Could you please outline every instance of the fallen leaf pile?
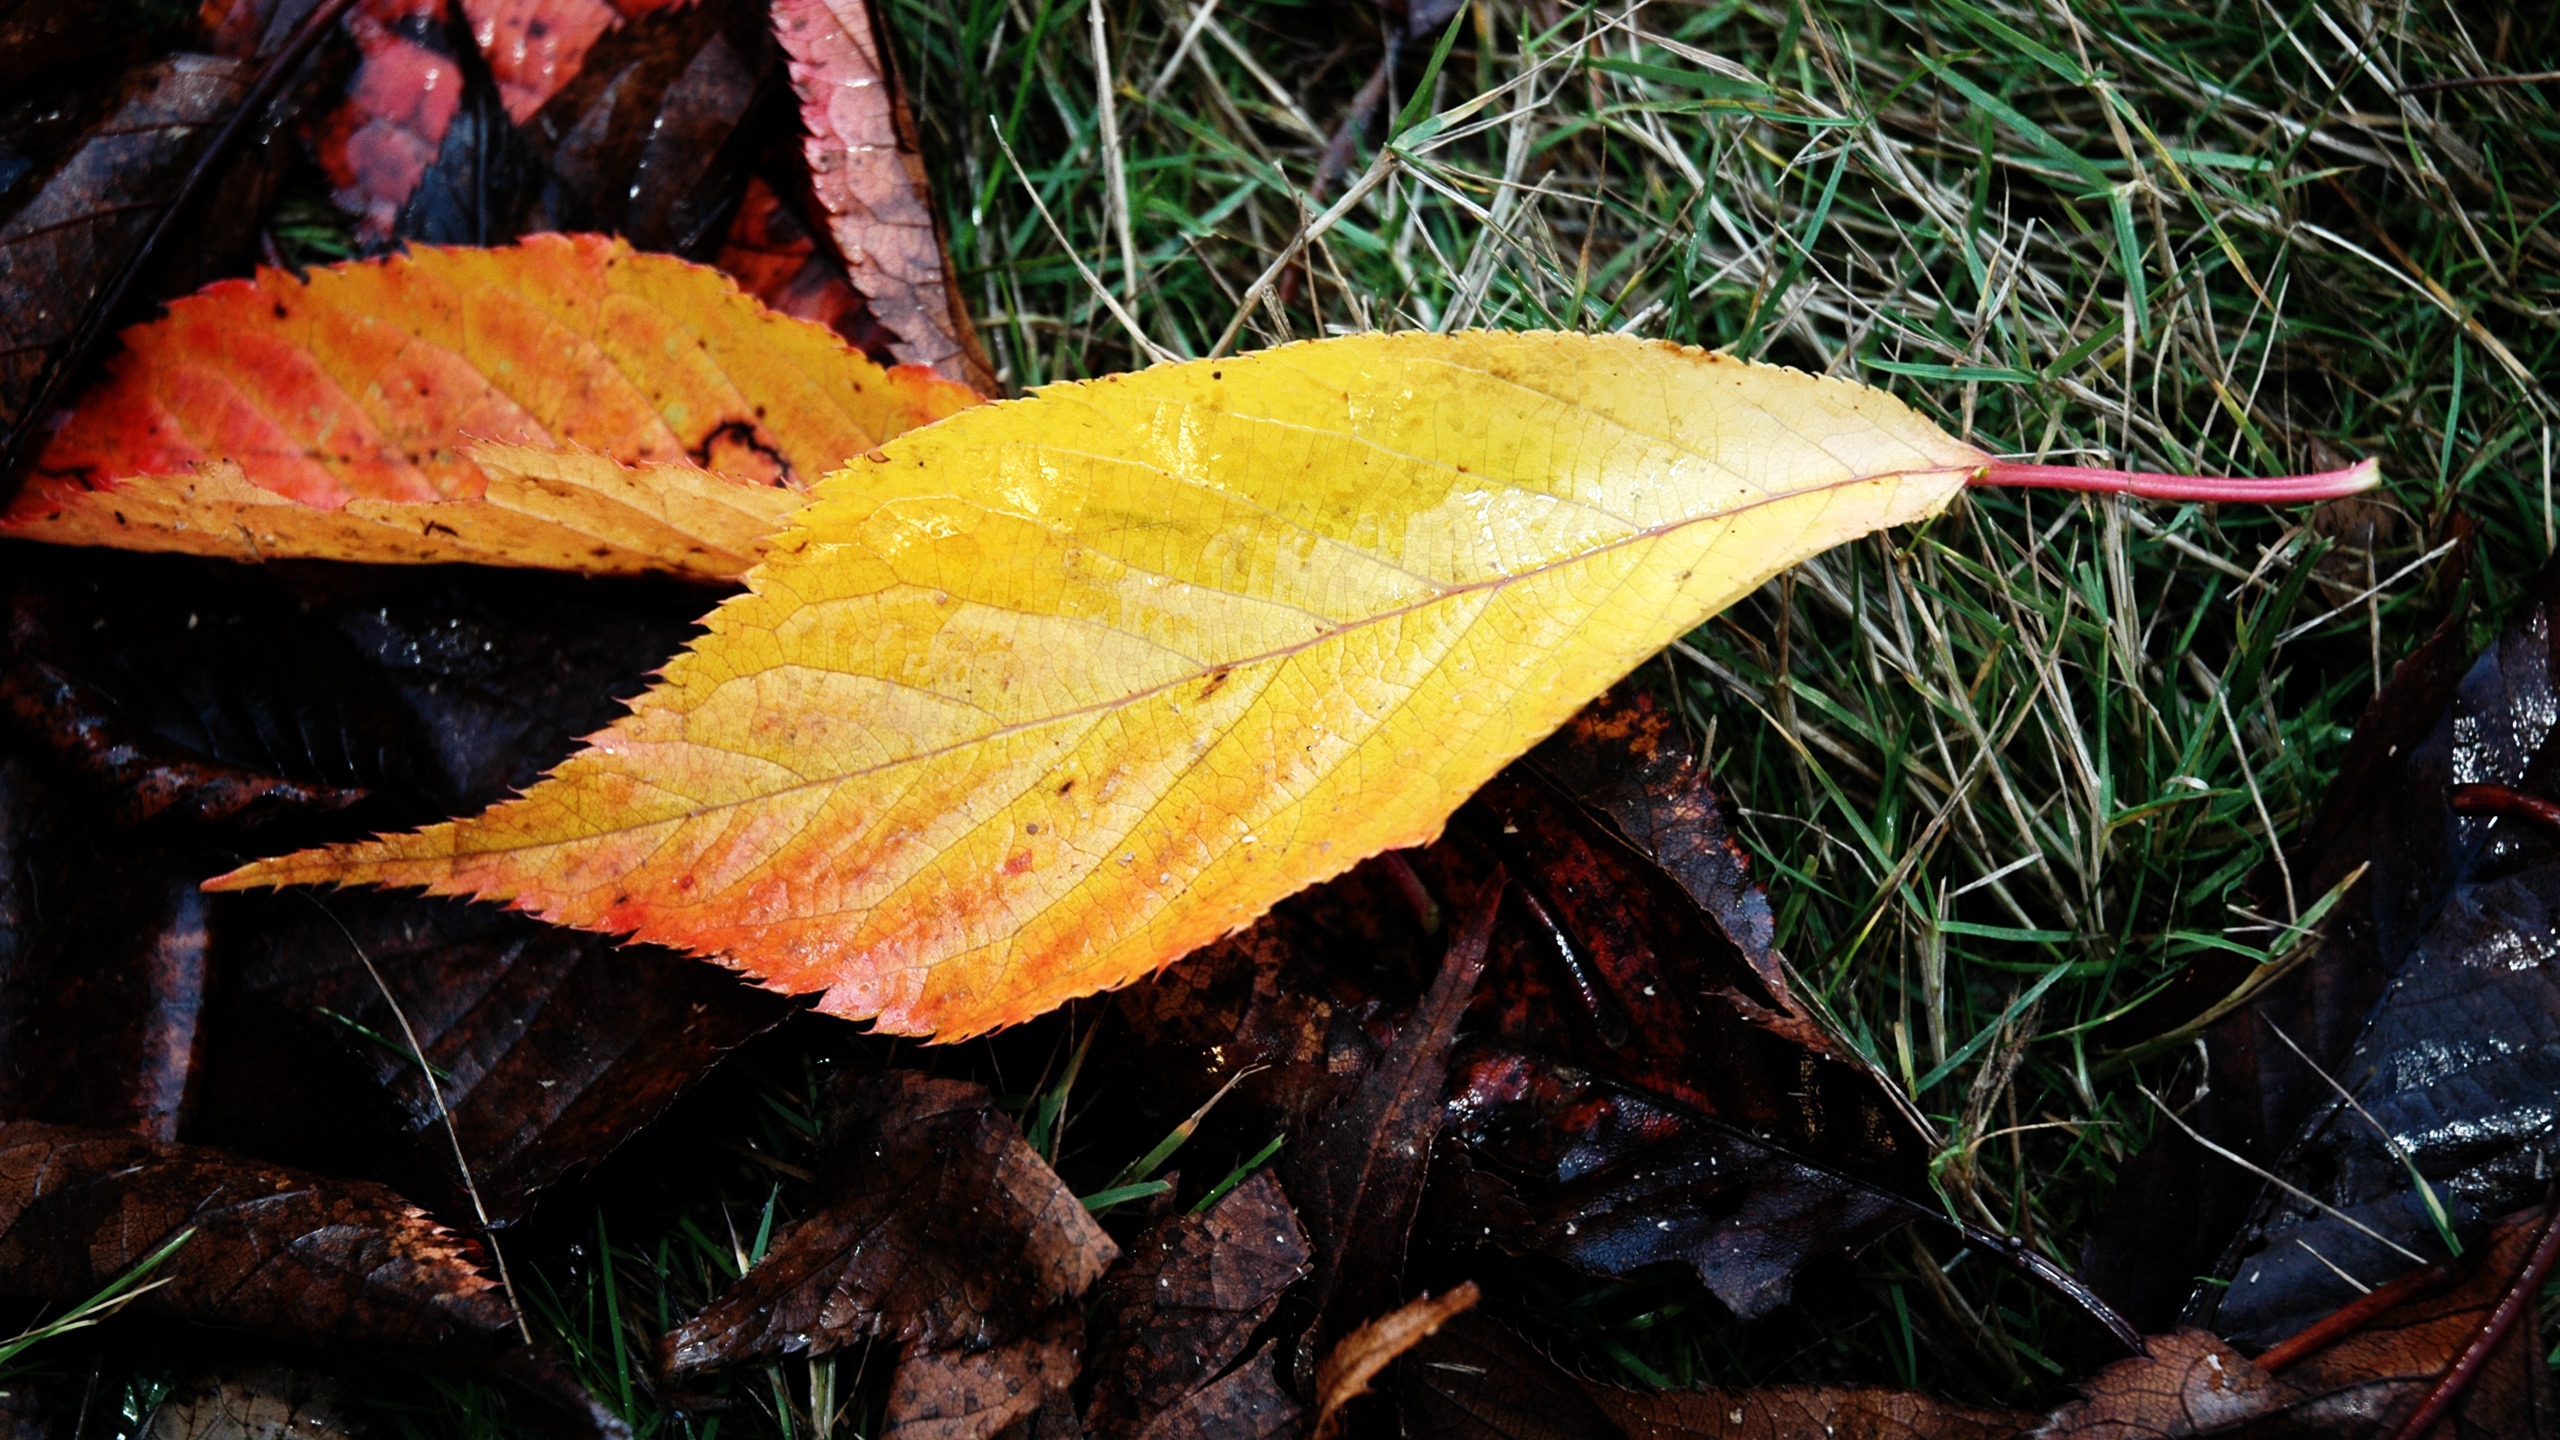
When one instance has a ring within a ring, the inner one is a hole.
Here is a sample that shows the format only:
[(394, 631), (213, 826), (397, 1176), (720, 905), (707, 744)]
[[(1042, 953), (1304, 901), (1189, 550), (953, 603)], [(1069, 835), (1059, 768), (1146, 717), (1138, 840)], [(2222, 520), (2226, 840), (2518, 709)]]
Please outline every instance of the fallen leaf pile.
[[(2297, 882), (2349, 897), (2284, 970), (2193, 973), (2101, 1041), (2128, 1054), (2205, 1039), (2213, 1072), (2130, 1175), (2076, 1277), (2049, 1245), (1952, 1220), (1932, 1178), (1951, 1145), (1794, 975), (1683, 708), (1643, 662), (1800, 557), (1944, 510), (1969, 482), (2079, 483), (1981, 454), (1877, 390), (1620, 336), (1362, 334), (1001, 397), (962, 303), (876, 16), (856, 0), (213, 0), (155, 54), (65, 41), (100, 76), (0, 215), (0, 861), (0, 1293), (29, 1329), (0, 1347), (0, 1410), (15, 1434), (88, 1435), (97, 1377), (147, 1351), (155, 1386), (117, 1435), (376, 1434), (431, 1396), (555, 1434), (776, 1423), (911, 1440), (2096, 1436), (2554, 1434), (2536, 1305), (2560, 1244), (2552, 1203), (2555, 674), (2550, 593), (2465, 671), (2458, 622), (2404, 667), (2360, 731), (2335, 799), (2289, 857)], [(2087, 1322), (2086, 1361), (2019, 1411), (1853, 1384), (1633, 1391), (1591, 1379), (1544, 1295), (1566, 1281), (1692, 1285), (1736, 1327), (1784, 1313), (1853, 1252), (1910, 1227), (2017, 1274)], [(278, 194), (310, 164), (364, 255), (299, 270), (281, 263)], [(271, 143), (225, 151), (208, 139), (257, 94)]]

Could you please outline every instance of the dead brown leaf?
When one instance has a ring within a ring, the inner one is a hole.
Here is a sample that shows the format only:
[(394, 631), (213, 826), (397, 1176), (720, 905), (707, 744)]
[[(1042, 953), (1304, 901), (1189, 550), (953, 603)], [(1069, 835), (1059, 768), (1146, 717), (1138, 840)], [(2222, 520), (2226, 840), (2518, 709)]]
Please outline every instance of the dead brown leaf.
[(1327, 1355), (1318, 1370), (1315, 1388), (1317, 1418), (1313, 1433), (1314, 1440), (1330, 1440), (1342, 1423), (1344, 1406), (1369, 1391), (1369, 1382), (1386, 1366), (1436, 1332), (1452, 1318), (1474, 1307), (1481, 1295), (1473, 1282), (1465, 1282), (1436, 1297), (1424, 1296), (1364, 1324), (1344, 1337)]
[(1304, 1409), (1281, 1387), (1276, 1375), (1277, 1343), (1266, 1347), (1241, 1366), (1159, 1414), (1140, 1435), (1140, 1440), (1261, 1440), (1293, 1434)]
[(143, 1427), (142, 1440), (352, 1440), (358, 1429), (351, 1419), (359, 1403), (343, 1384), (325, 1374), (270, 1364), (250, 1364), (197, 1374), (175, 1385)]
[(141, 67), (126, 79), (120, 98), (0, 228), (0, 431), (20, 423), (52, 363), (155, 220), (213, 127), (225, 119), (255, 78), (255, 66), (244, 60), (179, 53)]
[(662, 1365), (674, 1375), (786, 1353), (825, 1354), (874, 1337), (901, 1346), (890, 1409), (891, 1433), (923, 1438), (988, 1435), (1036, 1412), (1049, 1392), (1074, 1378), (1082, 1335), (1079, 1301), (1119, 1251), (981, 1086), (892, 1070), (844, 1083), (818, 1177), (826, 1206), (777, 1237), (765, 1259), (728, 1291), (662, 1340)]
[(1277, 1309), (1284, 1291), (1309, 1270), (1308, 1243), (1277, 1180), (1266, 1169), (1246, 1180), (1205, 1213), (1171, 1216), (1140, 1234), (1101, 1282), (1094, 1305), (1088, 1371), (1094, 1389), (1084, 1417), (1088, 1430), (1109, 1440), (1144, 1431), (1166, 1412), (1181, 1406), (1243, 1354), (1254, 1333)]
[(485, 1348), (514, 1323), (513, 1310), (478, 1268), (476, 1249), (380, 1185), (329, 1178), (124, 1134), (22, 1122), (0, 1125), (0, 1294), (68, 1303), (83, 1301), (182, 1234), (194, 1233), (152, 1273), (161, 1283), (132, 1302), (138, 1312), (253, 1330), (312, 1344), (367, 1344), (419, 1348)]
[(1401, 1028), (1387, 1054), (1290, 1149), (1282, 1167), (1288, 1190), (1315, 1244), (1315, 1268), (1307, 1290), (1312, 1319), (1301, 1335), (1293, 1365), (1302, 1391), (1317, 1384), (1317, 1364), (1361, 1319), (1388, 1311), (1399, 1299), (1407, 1244), (1438, 1133), (1454, 1035), (1480, 977), (1505, 884), (1498, 876), (1465, 904), (1465, 918), (1430, 989)]

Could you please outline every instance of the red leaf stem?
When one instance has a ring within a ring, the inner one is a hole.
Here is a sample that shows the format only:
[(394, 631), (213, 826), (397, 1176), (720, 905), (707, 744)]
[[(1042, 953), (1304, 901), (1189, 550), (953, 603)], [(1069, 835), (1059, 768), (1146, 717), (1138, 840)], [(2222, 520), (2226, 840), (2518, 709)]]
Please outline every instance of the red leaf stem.
[(2120, 493), (2159, 500), (2277, 504), (2336, 499), (2372, 489), (2380, 484), (2378, 461), (2369, 457), (2341, 470), (2277, 478), (2239, 478), (2160, 474), (2089, 467), (2046, 465), (1995, 460), (1978, 471), (1969, 483), (1977, 487), (2054, 488), (2090, 493)]

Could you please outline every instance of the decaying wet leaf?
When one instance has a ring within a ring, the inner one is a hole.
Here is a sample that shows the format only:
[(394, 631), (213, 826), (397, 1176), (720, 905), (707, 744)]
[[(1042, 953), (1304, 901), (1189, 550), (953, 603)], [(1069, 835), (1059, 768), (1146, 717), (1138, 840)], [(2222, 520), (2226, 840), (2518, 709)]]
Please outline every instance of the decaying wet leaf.
[(1284, 1291), (1307, 1273), (1311, 1252), (1278, 1180), (1266, 1169), (1245, 1180), (1206, 1212), (1167, 1217), (1136, 1237), (1100, 1282), (1092, 1309), (1086, 1367), (1093, 1391), (1083, 1419), (1088, 1432), (1108, 1440), (1138, 1434), (1221, 1375), (1244, 1353), (1254, 1334), (1277, 1310)]
[(1524, 889), (1520, 926), (1497, 951), (1491, 976), (1499, 1004), (1486, 1028), (1504, 1042), (1561, 1059), (1770, 1140), (1901, 1194), (1927, 1195), (1924, 1161), (1931, 1147), (1890, 1083), (1830, 1041), (1789, 991), (1769, 937), (1767, 902), (1752, 881), (1707, 780), (1652, 692), (1630, 683), (1611, 690), (1470, 801), (1457, 822), (1508, 864)]
[(1067, 1395), (1078, 1373), (1083, 1320), (1075, 1305), (1068, 1303), (1052, 1307), (1027, 1332), (980, 1349), (910, 1344), (903, 1352), (889, 1389), (883, 1420), (883, 1440), (986, 1440), (1034, 1416), (1053, 1399)]
[[(548, 1187), (595, 1166), (702, 1078), (732, 1049), (790, 1014), (790, 1002), (681, 957), (543, 926), (492, 907), (401, 895), (353, 895), (223, 907), (213, 916), (216, 988), (207, 1018), (191, 1135), (256, 1153), (285, 1155), (377, 1175), (449, 1215), (473, 1213), (453, 1166), (455, 1144), (468, 1160), (480, 1203), (499, 1224), (521, 1219)], [(383, 1097), (403, 1140), (369, 1156), (312, 1118), (341, 1109), (348, 1087)], [(433, 1093), (406, 1041), (412, 1031), (437, 1075)]]
[(193, 1375), (175, 1385), (142, 1427), (143, 1440), (353, 1440), (358, 1402), (342, 1383), (322, 1373), (259, 1363)]
[(2560, 1431), (2548, 1371), (2541, 1357), (2533, 1300), (2550, 1263), (2550, 1211), (2510, 1216), (2488, 1230), (2458, 1268), (2412, 1275), (2404, 1283), (2379, 1289), (2251, 1361), (2208, 1333), (2189, 1329), (2151, 1340), (2148, 1354), (2117, 1362), (2082, 1384), (2084, 1399), (2055, 1411), (2034, 1433), (2038, 1440), (2128, 1440), (2228, 1433), (2256, 1436), (2331, 1435), (2346, 1440), (2401, 1435), (2425, 1405), (2443, 1418), (2422, 1435), (2542, 1440)]
[(1477, 1287), (1469, 1281), (1436, 1296), (1421, 1296), (1346, 1333), (1327, 1354), (1315, 1374), (1316, 1419), (1312, 1432), (1314, 1440), (1327, 1440), (1343, 1432), (1348, 1406), (1365, 1394), (1377, 1374), (1461, 1313), (1472, 1309), (1480, 1297)]
[(2422, 652), (2369, 710), (2311, 844), (2291, 862), (2298, 894), (2318, 895), (2366, 863), (2372, 866), (2327, 920), (2319, 948), (2253, 1002), (2205, 1032), (2205, 1095), (2182, 1117), (2206, 1137), (2335, 1208), (2327, 1211), (2209, 1151), (2172, 1125), (2129, 1175), (2091, 1244), (2089, 1273), (2156, 1319), (2171, 1306), (2245, 1346), (2263, 1345), (2419, 1263), (2446, 1255), (2428, 1192), (2459, 1239), (2477, 1238), (2492, 1216), (2543, 1198), (2560, 1149), (2545, 1117), (2560, 1076), (2560, 977), (2548, 945), (2560, 912), (2560, 838), (2522, 819), (2457, 813), (2458, 781), (2554, 794), (2552, 599), (2541, 595), (2464, 674)]
[(1987, 461), (1879, 392), (1616, 336), (1361, 335), (1070, 386), (956, 415), (834, 476), (656, 691), (541, 786), (483, 816), (398, 838), (260, 863), (215, 884), (393, 883), (502, 898), (554, 921), (677, 945), (899, 1032), (968, 1036), (1134, 978), (1252, 920), (1280, 898), (1378, 851), (1429, 838), (1463, 797), (1645, 656), (1799, 554), (1941, 508)]
[(2035, 1422), (2031, 1414), (1955, 1404), (1912, 1392), (1871, 1387), (1798, 1385), (1644, 1393), (1579, 1379), (1488, 1316), (1462, 1316), (1418, 1347), (1400, 1366), (1396, 1386), (1408, 1432), (1422, 1440), (1731, 1440), (2013, 1440)]
[(1669, 877), (1699, 906), (1770, 993), (1766, 1002), (1796, 1009), (1773, 946), (1774, 925), (1767, 897), (1750, 873), (1749, 862), (1691, 735), (1665, 699), (1649, 684), (1630, 679), (1599, 697), (1526, 757), (1528, 767), (1595, 817)]
[(136, 1311), (264, 1332), (310, 1344), (363, 1344), (420, 1347), (486, 1347), (514, 1321), (511, 1309), (479, 1270), (473, 1248), (379, 1185), (332, 1179), (123, 1134), (21, 1122), (0, 1125), (0, 1293), (67, 1303), (83, 1301), (187, 1230), (194, 1235), (152, 1273), (163, 1283), (132, 1302)]
[[(830, 333), (766, 311), (713, 271), (595, 237), (544, 236), (499, 250), (432, 249), (320, 271), (304, 282), (274, 271), (214, 286), (126, 336), (127, 347), (46, 448), (0, 531), (30, 538), (265, 560), (295, 556), (401, 562), (452, 560), (537, 564), (722, 573), (740, 557), (741, 517), (771, 515), (775, 505), (729, 496), (721, 488), (801, 483), (894, 435), (970, 404), (975, 395), (914, 371), (882, 371)], [(583, 448), (644, 472), (619, 475), (582, 456), (543, 461), (518, 451), (492, 451), (492, 465), (516, 477), (495, 484), (462, 437), (509, 444)], [(669, 522), (684, 513), (709, 518), (717, 533), (698, 537)]]
[(1278, 1345), (1268, 1345), (1232, 1371), (1161, 1412), (1140, 1434), (1141, 1440), (1278, 1440), (1298, 1434), (1303, 1408), (1280, 1384), (1275, 1370)]
[[(824, 1354), (864, 1339), (888, 1339), (914, 1354), (935, 1351), (976, 1353), (1035, 1334), (1053, 1309), (1081, 1297), (1116, 1257), (1118, 1249), (979, 1086), (895, 1070), (852, 1080), (843, 1087), (819, 1175), (826, 1206), (777, 1236), (762, 1263), (661, 1343), (664, 1368), (680, 1373), (786, 1353)], [(1036, 1358), (1051, 1353), (1043, 1341), (1025, 1353)]]
[(332, 181), (334, 202), (358, 217), (358, 234), (376, 243), (392, 238), (400, 215), (441, 150), (465, 96), (464, 70), (451, 48), (448, 0), (357, 0), (341, 23), (361, 57), (343, 100), (314, 126), (311, 140), (319, 162)]
[[(1505, 910), (1470, 1038), (1455, 1063), (1449, 1097), (1451, 1137), (1463, 1146), (1444, 1175), (1433, 1220), (1450, 1237), (1550, 1255), (1589, 1273), (1625, 1276), (1666, 1261), (1692, 1267), (1737, 1316), (1761, 1317), (1790, 1299), (1795, 1272), (1816, 1256), (1859, 1248), (1931, 1205), (1923, 1164), (1932, 1147), (1884, 1081), (1829, 1040), (1791, 996), (1770, 938), (1769, 913), (1677, 720), (1651, 690), (1633, 680), (1614, 688), (1478, 793), (1456, 818), (1456, 836), (1501, 857), (1521, 887)], [(1463, 883), (1466, 849), (1447, 843), (1424, 854), (1417, 868), (1443, 886)]]
[(984, 394), (997, 387), (952, 279), (950, 261), (940, 236), (915, 129), (888, 65), (868, 0), (775, 0), (774, 31), (787, 51), (807, 136), (804, 145), (813, 192), (826, 213), (838, 254), (871, 313), (893, 336), (889, 346), (900, 361), (924, 366)]
[(128, 77), (117, 103), (0, 226), (0, 433), (30, 418), (22, 415), (60, 351), (147, 232), (202, 145), (244, 95), (254, 76), (246, 62), (216, 56), (179, 54), (151, 63)]
[[(329, 662), (354, 658), (345, 648), (315, 643), (308, 624), (240, 625), (241, 616), (224, 616), (185, 647), (129, 605), (84, 605), (75, 588), (32, 576), (8, 594), (0, 628), (0, 721), (104, 795), (105, 812), (126, 823), (159, 818), (252, 824), (285, 814), (325, 813), (358, 804), (387, 775), (364, 761), (365, 741), (386, 742), (381, 687), (366, 687), (363, 672), (335, 674)], [(327, 727), (263, 702), (300, 681), (310, 694), (351, 702), (330, 708), (339, 724)], [(251, 665), (256, 681), (217, 699), (211, 673), (224, 665)], [(150, 618), (177, 624), (174, 611)]]
[(208, 908), (189, 878), (204, 858), (164, 838), (137, 840), (84, 823), (82, 799), (0, 742), (0, 1116), (129, 1132), (165, 1141), (177, 1139), (189, 1105), (209, 963)]
[(2258, 1366), (2209, 1333), (2188, 1329), (2150, 1338), (2144, 1354), (2113, 1363), (2081, 1384), (2082, 1398), (2057, 1410), (2037, 1433), (2079, 1440), (2112, 1440), (2204, 1434), (2235, 1428), (2276, 1410), (2284, 1391)]
[(1758, 1319), (1790, 1301), (1796, 1272), (1815, 1257), (1859, 1249), (1925, 1211), (1865, 1181), (1816, 1164), (1681, 1106), (1550, 1058), (1493, 1044), (1468, 1044), (1453, 1071), (1448, 1101), (1450, 1137), (1464, 1147), (1465, 1166), (1451, 1169), (1449, 1193), (1437, 1194), (1434, 1219), (1440, 1231), (1458, 1237), (1554, 1257), (1590, 1274), (1629, 1276), (1662, 1262), (1686, 1265), (1740, 1318)]
[(1316, 1250), (1305, 1301), (1312, 1317), (1297, 1340), (1294, 1365), (1301, 1389), (1323, 1392), (1318, 1369), (1354, 1329), (1395, 1308), (1402, 1295), (1403, 1265), (1442, 1113), (1456, 1028), (1475, 992), (1501, 896), (1500, 877), (1466, 900), (1463, 918), (1434, 981), (1376, 1066), (1314, 1123), (1284, 1159), (1283, 1171)]
[[(774, 128), (747, 124), (763, 98), (778, 119), (787, 98), (780, 57), (766, 34), (766, 7), (751, 0), (704, 0), (642, 14), (631, 5), (632, 21), (593, 44), (528, 118), (502, 76), (490, 124), (502, 127), (513, 114), (529, 166), (525, 189), (540, 189), (517, 200), (522, 227), (616, 233), (642, 249), (699, 256), (738, 197), (754, 133)], [(559, 0), (498, 0), (506, 8), (574, 9)], [(611, 13), (600, 1), (584, 8)]]
[[(238, 897), (207, 904), (195, 881), (221, 859), (218, 835), (258, 814), (213, 804), (245, 777), (269, 788), (357, 781), (368, 805), (432, 813), (519, 786), (571, 748), (683, 637), (694, 602), (685, 588), (472, 570), (310, 571), (22, 547), (26, 571), (13, 618), (50, 627), (40, 661), (89, 693), (111, 753), (162, 753), (141, 786), (28, 728), (0, 743), (0, 1114), (215, 1144), (272, 1161), (379, 1180), (451, 1217), (474, 1213), (386, 986), (426, 1047), (491, 1215), (519, 1219), (542, 1189), (595, 1164), (790, 1004), (680, 956), (558, 930), (491, 908), (407, 895)], [(0, 646), (0, 695), (10, 694), (38, 658)], [(307, 806), (268, 812), (268, 824), (344, 824)]]
[(588, 52), (599, 40), (626, 20), (688, 5), (693, 0), (460, 0), (461, 7), (497, 82), (509, 116), (521, 125), (584, 68)]

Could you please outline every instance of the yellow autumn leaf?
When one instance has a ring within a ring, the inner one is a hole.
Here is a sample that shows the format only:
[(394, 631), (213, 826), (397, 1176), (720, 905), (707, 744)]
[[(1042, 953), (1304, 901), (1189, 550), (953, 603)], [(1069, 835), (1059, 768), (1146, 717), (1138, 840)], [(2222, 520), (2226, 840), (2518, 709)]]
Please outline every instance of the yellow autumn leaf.
[(634, 711), (527, 793), (466, 821), (251, 864), (211, 888), (311, 882), (396, 884), (504, 900), (555, 922), (680, 946), (894, 1032), (966, 1037), (1133, 980), (1254, 919), (1281, 898), (1382, 850), (1428, 841), (1474, 789), (1633, 666), (1785, 567), (1845, 540), (1938, 513), (1989, 460), (1880, 391), (1662, 343), (1556, 334), (1354, 336), (1048, 389), (906, 434), (830, 477)]

